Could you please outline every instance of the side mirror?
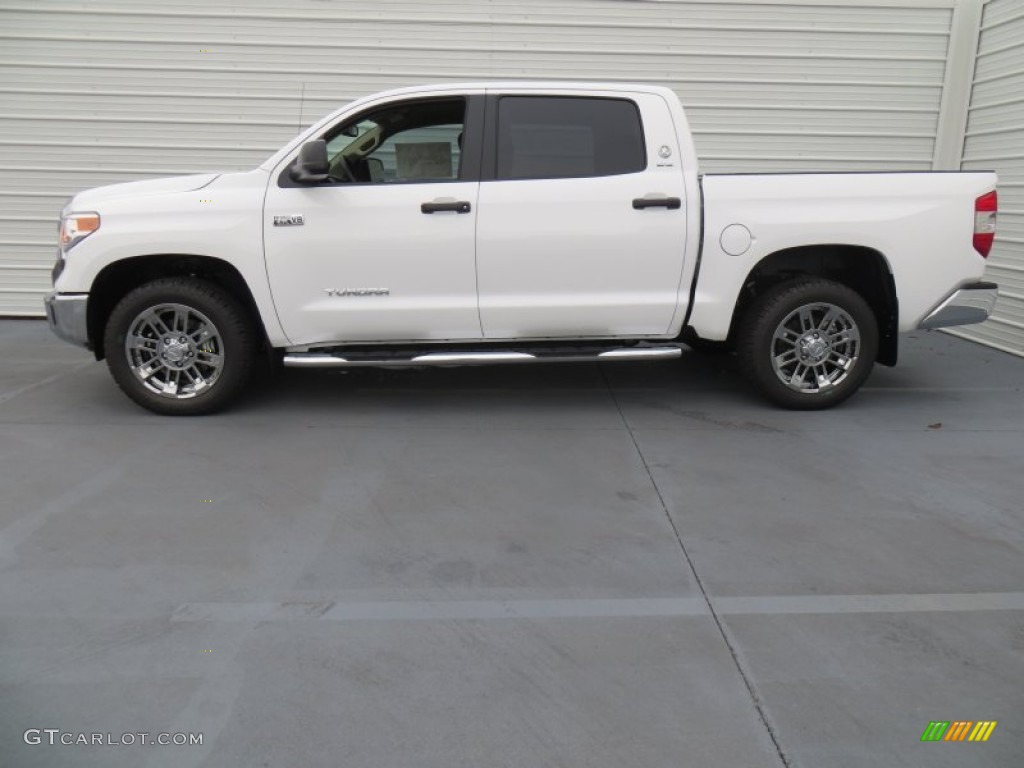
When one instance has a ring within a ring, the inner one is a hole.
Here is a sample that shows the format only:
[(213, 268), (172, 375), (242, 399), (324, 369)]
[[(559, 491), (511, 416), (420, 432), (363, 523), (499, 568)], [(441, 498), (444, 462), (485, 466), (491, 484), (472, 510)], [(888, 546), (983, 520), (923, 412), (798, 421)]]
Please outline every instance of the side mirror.
[(290, 173), (292, 179), (297, 182), (305, 184), (319, 183), (328, 180), (329, 164), (326, 143), (322, 138), (304, 143), (301, 148), (296, 162)]

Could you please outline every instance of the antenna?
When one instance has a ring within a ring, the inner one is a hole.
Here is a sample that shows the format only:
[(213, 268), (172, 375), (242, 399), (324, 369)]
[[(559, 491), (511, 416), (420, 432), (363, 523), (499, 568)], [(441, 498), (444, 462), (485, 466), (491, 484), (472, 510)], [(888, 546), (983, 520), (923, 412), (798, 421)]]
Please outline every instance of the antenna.
[(300, 99), (298, 120), (297, 133), (301, 132), (303, 125), (304, 99), (304, 95), (306, 84), (303, 80), (302, 85)]

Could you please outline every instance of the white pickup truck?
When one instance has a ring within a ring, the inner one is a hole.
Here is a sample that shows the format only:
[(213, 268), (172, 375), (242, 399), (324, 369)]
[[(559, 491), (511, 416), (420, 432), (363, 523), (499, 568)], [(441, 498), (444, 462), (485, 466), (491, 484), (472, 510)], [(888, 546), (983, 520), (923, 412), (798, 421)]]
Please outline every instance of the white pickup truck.
[(853, 173), (700, 175), (686, 115), (668, 88), (636, 85), (522, 83), (416, 86), (354, 101), (305, 131), (256, 169), (134, 182), (83, 191), (63, 211), (53, 292), (45, 299), (49, 322), (60, 337), (92, 349), (130, 399), (163, 414), (199, 414), (220, 409), (239, 393), (262, 354), (304, 367), (417, 366), (678, 358), (684, 345), (730, 347), (757, 388), (775, 404), (800, 410), (836, 405), (860, 388), (875, 363), (895, 364), (898, 332), (984, 321), (993, 308), (997, 286), (980, 280), (995, 232), (996, 176), (992, 173)]

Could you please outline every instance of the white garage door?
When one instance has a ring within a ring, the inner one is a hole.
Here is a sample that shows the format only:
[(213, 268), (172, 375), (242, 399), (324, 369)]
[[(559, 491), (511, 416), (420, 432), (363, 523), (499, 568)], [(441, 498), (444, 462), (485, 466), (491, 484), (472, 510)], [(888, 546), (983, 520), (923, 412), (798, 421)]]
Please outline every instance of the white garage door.
[(985, 6), (962, 167), (966, 169), (995, 169), (999, 175), (999, 210), (996, 242), (987, 267), (987, 276), (1000, 285), (1000, 298), (993, 316), (987, 323), (958, 330), (957, 334), (1024, 356), (1024, 4), (1019, 0), (993, 0)]
[(39, 314), (55, 250), (55, 214), (70, 194), (91, 186), (162, 175), (253, 167), (309, 122), (353, 98), (383, 88), (426, 82), (496, 78), (577, 79), (650, 82), (672, 86), (687, 103), (705, 170), (930, 169), (932, 165), (954, 0), (874, 0), (651, 2), (616, 0), (414, 1), (280, 0), (97, 0), (4, 0), (0, 16), (0, 314)]

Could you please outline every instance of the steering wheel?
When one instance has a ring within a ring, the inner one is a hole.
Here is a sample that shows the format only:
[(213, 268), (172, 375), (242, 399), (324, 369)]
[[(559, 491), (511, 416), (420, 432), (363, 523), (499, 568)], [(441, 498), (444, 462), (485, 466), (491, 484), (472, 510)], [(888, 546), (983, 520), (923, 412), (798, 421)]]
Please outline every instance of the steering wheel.
[[(350, 183), (356, 183), (357, 181), (355, 174), (345, 155), (339, 155), (336, 159), (335, 168), (341, 170), (344, 176), (344, 178), (340, 181), (346, 181)], [(334, 169), (332, 169), (331, 178), (333, 178), (333, 173)]]

